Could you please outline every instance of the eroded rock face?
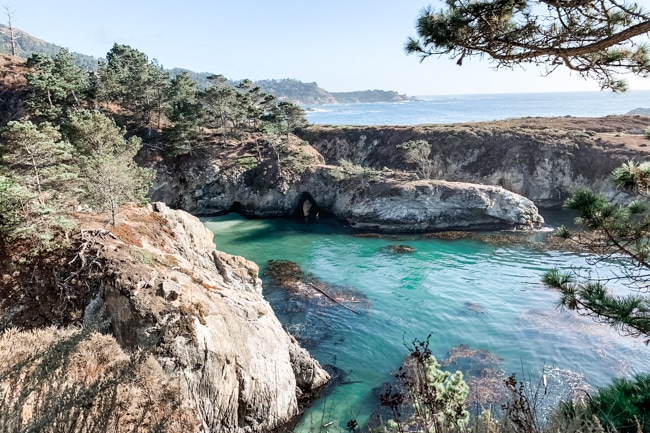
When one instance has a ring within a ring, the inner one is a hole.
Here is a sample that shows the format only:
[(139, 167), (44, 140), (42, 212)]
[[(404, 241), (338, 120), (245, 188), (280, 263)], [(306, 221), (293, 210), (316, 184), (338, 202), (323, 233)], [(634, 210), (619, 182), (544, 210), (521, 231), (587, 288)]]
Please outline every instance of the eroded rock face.
[(396, 147), (409, 140), (427, 140), (431, 145), (435, 178), (500, 186), (530, 199), (539, 207), (548, 208), (561, 206), (566, 198), (578, 188), (586, 187), (614, 199), (626, 197), (610, 182), (610, 174), (614, 168), (631, 159), (638, 161), (648, 159), (649, 152), (643, 136), (632, 132), (644, 128), (649, 120), (642, 116), (607, 116), (600, 118), (527, 118), (490, 122), (449, 125), (385, 126), (348, 126), (344, 127), (312, 126), (301, 131), (299, 135), (320, 152), (327, 163), (333, 164), (342, 159), (364, 166), (379, 169), (386, 167), (398, 170), (414, 170), (414, 165), (406, 161), (404, 153)]
[[(243, 258), (215, 251), (211, 232), (196, 218), (184, 212), (172, 210), (162, 203), (154, 203), (152, 213), (166, 232), (142, 240), (142, 249), (149, 255), (139, 263), (123, 264), (104, 284), (104, 311), (116, 339), (123, 347), (152, 349), (164, 371), (179, 380), (181, 392), (179, 399), (193, 405), (205, 431), (250, 433), (268, 431), (290, 421), (298, 413), (300, 401), (314, 395), (329, 379), (329, 375), (282, 327), (268, 303), (262, 297), (257, 265)], [(107, 259), (111, 260), (111, 251), (125, 248), (117, 242), (110, 246)], [(128, 221), (138, 221), (139, 211), (134, 210)], [(136, 222), (132, 231), (139, 230)]]
[[(154, 199), (167, 201), (173, 205), (179, 206), (195, 214), (212, 214), (228, 210), (235, 202), (245, 214), (262, 217), (304, 215), (304, 205), (309, 199), (311, 216), (319, 212), (328, 213), (360, 230), (375, 230), (387, 232), (419, 232), (458, 229), (483, 229), (531, 228), (544, 222), (535, 205), (528, 199), (497, 186), (437, 181), (415, 181), (411, 176), (377, 172), (370, 180), (360, 175), (341, 175), (338, 168), (330, 166), (318, 166), (305, 171), (299, 178), (263, 188), (255, 188), (244, 182), (243, 172), (239, 181), (228, 178), (217, 179), (208, 175), (219, 168), (205, 168), (202, 175), (191, 178), (174, 178), (160, 171), (153, 193)], [(198, 189), (203, 192), (199, 200), (189, 192)]]
[(413, 181), (394, 185), (389, 191), (383, 194), (370, 194), (361, 198), (356, 194), (342, 194), (335, 203), (334, 212), (348, 221), (352, 227), (364, 230), (375, 230), (385, 232), (418, 232), (465, 229), (500, 229), (510, 227), (536, 227), (544, 222), (533, 203), (526, 198), (498, 187), (470, 184), (447, 182)]

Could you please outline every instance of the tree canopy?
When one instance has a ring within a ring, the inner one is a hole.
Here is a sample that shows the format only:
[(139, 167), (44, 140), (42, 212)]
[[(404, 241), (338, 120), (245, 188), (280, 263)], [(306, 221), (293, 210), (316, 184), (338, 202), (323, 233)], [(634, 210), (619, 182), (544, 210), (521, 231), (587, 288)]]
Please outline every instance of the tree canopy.
[(405, 51), (409, 54), (416, 54), (423, 60), (431, 56), (447, 55), (461, 65), (465, 57), (476, 56), (488, 56), (499, 67), (512, 67), (523, 64), (544, 65), (549, 74), (561, 66), (568, 68), (584, 77), (597, 80), (602, 89), (625, 91), (627, 84), (618, 74), (631, 73), (647, 77), (650, 73), (650, 54), (647, 42), (650, 29), (650, 14), (636, 3), (618, 0), (445, 0), (445, 8), (438, 10), (428, 7), (421, 11), (416, 24), (417, 37), (410, 37), (405, 44)]

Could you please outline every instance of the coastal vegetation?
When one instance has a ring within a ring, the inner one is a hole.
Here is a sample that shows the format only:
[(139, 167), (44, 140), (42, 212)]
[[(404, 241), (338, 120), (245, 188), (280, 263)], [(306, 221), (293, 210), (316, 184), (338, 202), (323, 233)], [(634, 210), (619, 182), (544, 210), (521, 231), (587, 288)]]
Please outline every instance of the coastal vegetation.
[[(145, 204), (156, 173), (146, 163), (179, 176), (187, 160), (208, 160), (210, 146), (229, 153), (225, 160), (256, 193), (276, 188), (286, 196), (290, 179), (299, 177), (318, 157), (300, 149), (304, 143), (293, 134), (306, 128), (305, 110), (291, 102), (283, 101), (248, 79), (232, 84), (223, 76), (210, 74), (202, 88), (185, 71), (172, 77), (161, 65), (127, 45), (115, 44), (94, 72), (80, 68), (66, 49), (52, 55), (34, 54), (23, 64), (24, 80), (16, 79), (10, 93), (19, 98), (11, 114), (3, 118), (0, 153), (0, 255), (15, 271), (3, 277), (20, 291), (31, 287), (62, 298), (57, 326), (78, 325), (81, 330), (16, 331), (3, 329), (0, 345), (6, 364), (0, 371), (0, 425), (9, 431), (98, 431), (110, 425), (117, 431), (227, 431), (234, 428), (253, 429), (276, 406), (272, 399), (268, 407), (251, 407), (256, 398), (245, 395), (259, 376), (240, 367), (257, 355), (259, 373), (269, 367), (266, 353), (215, 357), (221, 346), (242, 346), (259, 319), (271, 321), (267, 304), (250, 301), (260, 292), (257, 267), (240, 258), (219, 256), (210, 239), (197, 221), (161, 206), (129, 211), (125, 203)], [(510, 396), (499, 412), (484, 410), (471, 420), (466, 401), (470, 390), (461, 373), (443, 370), (431, 351), (427, 340), (413, 340), (403, 366), (395, 373), (395, 382), (380, 394), (379, 404), (390, 411), (390, 419), (373, 431), (456, 433), (637, 432), (648, 431), (648, 376), (617, 381), (586, 399), (563, 402), (541, 421), (532, 387), (511, 376), (502, 383)], [(566, 202), (592, 234), (576, 239), (604, 260), (616, 260), (623, 275), (647, 291), (649, 216), (640, 201), (622, 209), (587, 191), (579, 191)], [(649, 337), (648, 297), (612, 298), (597, 284), (575, 284), (569, 276), (553, 270), (544, 280), (561, 291), (564, 306), (586, 312), (633, 335)], [(391, 143), (405, 163), (413, 165), (424, 182), (415, 186), (453, 197), (452, 186), (428, 181), (441, 175), (429, 140), (419, 139)], [(353, 184), (361, 197), (392, 171), (341, 159), (325, 172), (339, 184)], [(283, 381), (286, 399), (313, 395), (327, 378), (318, 365), (305, 361), (299, 366), (284, 364), (294, 383)], [(99, 292), (129, 306), (112, 324), (115, 340), (104, 323), (86, 323), (91, 296)], [(630, 163), (614, 172), (615, 181), (641, 195), (647, 195), (650, 175), (647, 165)], [(623, 56), (598, 65), (602, 87), (622, 88), (622, 83), (611, 78), (609, 67), (624, 64), (643, 73), (645, 64), (629, 64), (633, 57)], [(142, 342), (157, 338), (162, 341), (159, 354), (166, 367), (183, 371), (178, 381), (168, 382), (161, 365)], [(222, 417), (211, 405), (222, 385), (240, 392), (223, 398), (237, 408)], [(269, 351), (281, 342), (291, 348), (284, 360), (300, 358), (296, 343), (283, 333), (274, 331)], [(74, 231), (76, 220), (97, 218), (90, 210), (104, 213), (101, 228)], [(223, 309), (236, 304), (249, 327), (230, 324)], [(389, 200), (404, 192), (391, 177), (380, 198)], [(192, 289), (189, 303), (178, 303), (182, 282)], [(218, 366), (232, 373), (205, 386)], [(626, 20), (646, 18), (638, 9), (630, 8)], [(349, 432), (361, 430), (357, 421), (351, 418), (346, 425)], [(120, 212), (129, 213), (129, 224), (120, 224)], [(225, 330), (222, 336), (208, 335), (208, 328)], [(179, 401), (180, 389), (187, 391), (189, 403)], [(277, 414), (277, 424), (288, 421), (283, 414)], [(203, 199), (203, 190), (193, 190), (194, 197)], [(234, 292), (246, 293), (242, 298), (230, 299)], [(411, 50), (432, 54), (419, 45)], [(292, 415), (299, 410), (292, 400)], [(611, 21), (616, 30), (622, 21)]]

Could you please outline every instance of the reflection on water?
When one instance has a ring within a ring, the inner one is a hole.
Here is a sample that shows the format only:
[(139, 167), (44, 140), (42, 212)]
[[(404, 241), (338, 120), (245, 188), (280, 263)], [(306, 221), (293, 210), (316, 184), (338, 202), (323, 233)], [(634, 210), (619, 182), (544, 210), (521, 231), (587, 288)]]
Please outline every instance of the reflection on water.
[[(308, 224), (283, 220), (248, 220), (233, 215), (203, 220), (215, 234), (218, 249), (254, 260), (264, 270), (269, 260), (288, 260), (297, 264), (303, 272), (319, 284), (341, 291), (349, 289), (365, 300), (353, 307), (360, 315), (318, 297), (318, 302), (294, 296), (289, 291), (265, 281), (265, 296), (288, 331), (294, 334), (322, 364), (329, 364), (346, 372), (351, 383), (338, 387), (308, 410), (302, 424), (296, 431), (306, 431), (326, 420), (344, 431), (346, 422), (352, 417), (363, 423), (376, 408), (378, 387), (392, 379), (390, 372), (398, 368), (407, 352), (405, 343), (432, 334), (430, 347), (438, 360), (445, 359), (452, 348), (467, 347), (500, 360), (498, 371), (506, 375), (515, 372), (518, 376), (538, 380), (544, 373), (556, 393), (606, 385), (615, 377), (649, 370), (647, 349), (641, 341), (618, 335), (610, 328), (570, 312), (557, 310), (557, 294), (540, 283), (541, 274), (551, 268), (586, 268), (586, 256), (503, 244), (496, 245), (469, 239), (450, 240), (389, 237), (385, 239), (357, 237), (344, 232), (334, 223)], [(413, 251), (396, 253), (400, 245), (408, 245)], [(495, 382), (497, 375), (484, 376), (484, 383)], [(335, 294), (345, 300), (344, 293)]]

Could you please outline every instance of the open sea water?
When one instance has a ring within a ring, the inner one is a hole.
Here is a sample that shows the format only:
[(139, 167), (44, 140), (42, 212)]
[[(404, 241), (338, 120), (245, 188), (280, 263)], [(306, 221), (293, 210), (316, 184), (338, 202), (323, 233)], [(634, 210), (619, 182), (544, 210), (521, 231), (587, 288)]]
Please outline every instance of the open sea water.
[[(383, 239), (356, 237), (331, 220), (308, 224), (295, 220), (271, 219), (247, 219), (234, 214), (203, 220), (214, 233), (218, 249), (254, 260), (260, 267), (263, 276), (269, 260), (290, 260), (300, 265), (303, 271), (335, 292), (340, 289), (354, 297), (347, 305), (358, 311), (358, 315), (320, 296), (310, 300), (294, 296), (281, 287), (273, 287), (265, 276), (264, 295), (285, 327), (323, 364), (332, 365), (346, 372), (345, 384), (335, 388), (310, 407), (295, 432), (344, 432), (347, 420), (356, 419), (361, 425), (378, 407), (378, 387), (392, 380), (391, 372), (396, 371), (408, 353), (406, 346), (415, 339), (425, 339), (431, 333), (430, 347), (438, 360), (444, 359), (452, 348), (478, 349), (478, 353), (451, 365), (452, 370), (464, 366), (467, 380), (485, 367), (502, 374), (516, 373), (518, 378), (530, 380), (535, 387), (544, 373), (548, 379), (549, 391), (541, 405), (553, 406), (557, 399), (574, 397), (596, 387), (608, 385), (613, 378), (650, 371), (649, 349), (641, 340), (619, 335), (608, 326), (557, 308), (558, 294), (539, 282), (543, 273), (554, 267), (565, 270), (589, 268), (586, 255), (533, 249), (520, 246), (499, 246), (472, 240), (449, 241), (411, 237)], [(389, 247), (404, 244), (415, 249), (412, 253), (396, 254)], [(494, 362), (483, 363), (486, 357)]]
[(307, 118), (310, 123), (317, 124), (348, 125), (397, 125), (442, 124), (487, 121), (524, 117), (550, 117), (554, 116), (597, 117), (612, 114), (625, 114), (634, 109), (650, 107), (650, 90), (637, 91), (633, 90), (625, 93), (600, 92), (529, 93), (525, 94), (494, 94), (443, 96), (420, 96), (421, 100), (395, 103), (341, 104), (313, 106), (307, 107)]
[[(335, 221), (326, 220), (313, 224), (281, 219), (247, 219), (234, 214), (204, 219), (206, 226), (215, 233), (216, 248), (257, 262), (263, 275), (269, 260), (290, 260), (330, 289), (346, 293), (358, 315), (320, 296), (310, 299), (296, 297), (280, 287), (273, 287), (265, 276), (264, 294), (284, 326), (322, 363), (347, 373), (342, 385), (331, 388), (307, 410), (294, 432), (343, 432), (349, 419), (356, 419), (361, 426), (377, 409), (380, 386), (389, 381), (408, 353), (407, 347), (415, 338), (422, 340), (431, 334), (430, 347), (438, 360), (443, 360), (451, 350), (463, 348), (470, 356), (451, 364), (450, 369), (463, 368), (467, 379), (479, 379), (484, 368), (507, 375), (514, 373), (535, 387), (546, 374), (549, 389), (539, 407), (552, 407), (559, 398), (571, 398), (610, 383), (612, 379), (650, 371), (649, 349), (641, 340), (622, 336), (608, 326), (557, 307), (559, 295), (539, 282), (543, 273), (554, 267), (564, 270), (590, 270), (587, 255), (537, 249), (514, 245), (497, 245), (471, 240), (446, 241), (408, 236), (400, 238), (364, 238), (354, 236)], [(316, 124), (362, 125), (404, 125), (484, 121), (529, 116), (597, 116), (625, 113), (636, 108), (650, 106), (650, 91), (639, 91), (621, 95), (601, 92), (506, 95), (472, 95), (429, 97), (421, 102), (319, 106), (308, 112), (309, 121)], [(405, 244), (415, 249), (412, 253), (397, 254), (389, 247)], [(608, 277), (607, 267), (598, 270), (601, 276)]]

